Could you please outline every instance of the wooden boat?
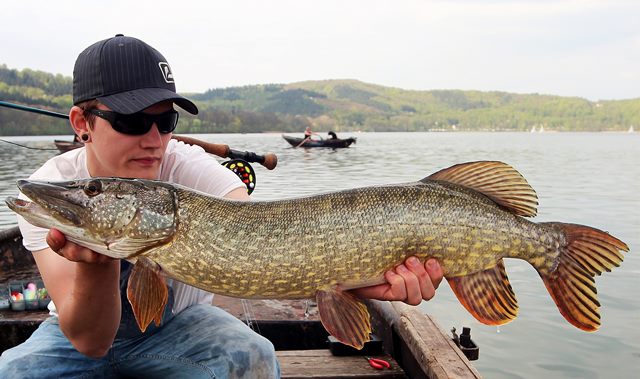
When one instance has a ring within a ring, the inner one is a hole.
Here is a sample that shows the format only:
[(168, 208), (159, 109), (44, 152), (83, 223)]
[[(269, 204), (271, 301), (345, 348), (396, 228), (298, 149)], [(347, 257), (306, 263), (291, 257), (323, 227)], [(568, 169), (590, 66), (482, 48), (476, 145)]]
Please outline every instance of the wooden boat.
[(309, 148), (314, 147), (337, 148), (347, 148), (352, 144), (356, 143), (356, 138), (352, 137), (345, 139), (336, 138), (324, 139), (307, 139), (296, 137), (284, 135), (281, 136), (292, 146), (297, 147)]
[(71, 150), (84, 146), (82, 142), (74, 140), (72, 141), (58, 140), (54, 140), (54, 143), (58, 149), (60, 153), (64, 153)]
[[(216, 295), (213, 303), (244, 321), (274, 343), (281, 366), (282, 378), (481, 378), (480, 375), (451, 337), (444, 333), (431, 316), (421, 313), (418, 309), (399, 302), (368, 301), (367, 305), (372, 316), (373, 340), (365, 345), (364, 350), (358, 351), (333, 341), (322, 326), (315, 306), (306, 301), (246, 300), (235, 299)], [(5, 288), (8, 282), (39, 279), (39, 275), (31, 254), (24, 249), (18, 227), (0, 231), (0, 288)], [(42, 321), (48, 317), (48, 311), (22, 311), (0, 310), (0, 353), (26, 340)], [(384, 359), (391, 364), (391, 368), (380, 370), (372, 368), (364, 355)]]

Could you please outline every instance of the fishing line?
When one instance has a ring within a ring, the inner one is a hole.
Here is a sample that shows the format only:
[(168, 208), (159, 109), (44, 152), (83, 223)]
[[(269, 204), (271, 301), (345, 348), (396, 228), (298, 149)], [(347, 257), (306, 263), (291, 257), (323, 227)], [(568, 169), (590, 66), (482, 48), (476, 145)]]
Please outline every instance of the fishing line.
[(35, 150), (59, 150), (56, 148), (42, 148), (32, 147), (9, 141), (2, 139), (0, 139), (1, 142), (3, 142), (14, 145), (24, 148)]
[(249, 301), (245, 299), (241, 299), (241, 302), (243, 310), (245, 316), (245, 320), (250, 328), (255, 331), (259, 334), (261, 334), (259, 326), (257, 322), (257, 320), (255, 323), (252, 321), (256, 320), (255, 316), (253, 312), (252, 306), (249, 302)]

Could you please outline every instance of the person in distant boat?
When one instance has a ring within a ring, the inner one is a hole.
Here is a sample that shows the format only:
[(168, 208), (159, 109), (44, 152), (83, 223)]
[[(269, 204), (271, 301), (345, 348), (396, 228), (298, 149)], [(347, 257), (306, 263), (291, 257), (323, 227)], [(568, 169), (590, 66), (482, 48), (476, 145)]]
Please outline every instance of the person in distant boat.
[(317, 133), (313, 132), (310, 127), (306, 127), (304, 133), (304, 138), (307, 139), (312, 139), (310, 138), (314, 135), (317, 135)]
[(295, 147), (299, 147), (310, 141), (312, 136), (314, 135), (318, 135), (317, 133), (313, 132), (309, 126), (308, 125), (305, 129), (304, 133), (304, 137), (300, 143), (300, 144)]
[(338, 139), (338, 138), (335, 132), (331, 131), (329, 131), (328, 134), (330, 137), (330, 139)]
[[(222, 378), (232, 377), (263, 378), (279, 377), (280, 369), (272, 343), (226, 312), (212, 305), (213, 295), (177, 281), (168, 282), (168, 303), (159, 326), (152, 323), (144, 333), (139, 330), (126, 294), (127, 281), (133, 267), (129, 262), (110, 258), (69, 241), (59, 230), (37, 228), (18, 217), (25, 247), (32, 252), (43, 280), (52, 300), (49, 306), (51, 315), (24, 343), (6, 351), (0, 357), (0, 377), (13, 378), (25, 376), (43, 378), (75, 377)], [(50, 159), (29, 178), (44, 180), (70, 180), (102, 176), (162, 180), (228, 199), (249, 200), (245, 186), (233, 172), (225, 168), (199, 147), (187, 145), (170, 138), (178, 122), (177, 106), (194, 115), (198, 113), (196, 105), (176, 92), (174, 76), (167, 61), (157, 50), (140, 40), (121, 35), (92, 44), (78, 56), (74, 67), (73, 88), (73, 105), (69, 113), (70, 124), (85, 146)], [(386, 284), (350, 290), (357, 297), (401, 301), (414, 305), (433, 298), (444, 272), (434, 258), (424, 263), (411, 256), (401, 265), (385, 273)]]

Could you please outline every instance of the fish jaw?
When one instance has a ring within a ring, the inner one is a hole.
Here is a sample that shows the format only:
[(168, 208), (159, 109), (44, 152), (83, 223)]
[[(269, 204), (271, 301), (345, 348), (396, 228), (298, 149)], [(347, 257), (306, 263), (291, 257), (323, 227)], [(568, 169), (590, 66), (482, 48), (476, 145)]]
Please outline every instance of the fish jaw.
[(18, 186), (22, 193), (31, 199), (31, 202), (21, 199), (9, 198), (5, 201), (9, 207), (35, 226), (58, 229), (71, 241), (113, 258), (130, 258), (171, 238), (176, 231), (176, 207), (170, 188), (154, 182), (114, 178), (94, 178), (81, 180), (61, 182), (49, 182), (25, 180), (18, 181)]
[(5, 202), (10, 209), (27, 220), (32, 224), (39, 227), (46, 227), (50, 223), (53, 216), (42, 207), (36, 203), (14, 197), (6, 197)]
[(32, 214), (42, 222), (46, 222), (50, 219), (53, 218), (66, 225), (82, 226), (82, 221), (80, 214), (82, 211), (82, 204), (76, 196), (71, 196), (62, 193), (64, 187), (52, 183), (23, 180), (18, 180), (18, 187), (21, 192), (31, 199), (35, 199), (34, 203), (24, 202), (20, 202), (15, 204), (19, 209), (10, 208), (23, 216)]

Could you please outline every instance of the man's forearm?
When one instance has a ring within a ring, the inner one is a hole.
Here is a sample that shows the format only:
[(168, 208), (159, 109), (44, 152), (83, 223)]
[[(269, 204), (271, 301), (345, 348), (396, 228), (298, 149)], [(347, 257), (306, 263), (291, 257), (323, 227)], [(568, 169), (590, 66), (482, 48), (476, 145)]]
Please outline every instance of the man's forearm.
[(119, 289), (120, 261), (114, 260), (108, 263), (100, 264), (76, 263), (75, 275), (72, 279), (71, 291), (63, 300), (62, 304), (57, 305), (61, 329), (77, 350), (86, 355), (93, 357), (99, 357), (104, 356), (112, 344), (120, 322), (121, 308)]

